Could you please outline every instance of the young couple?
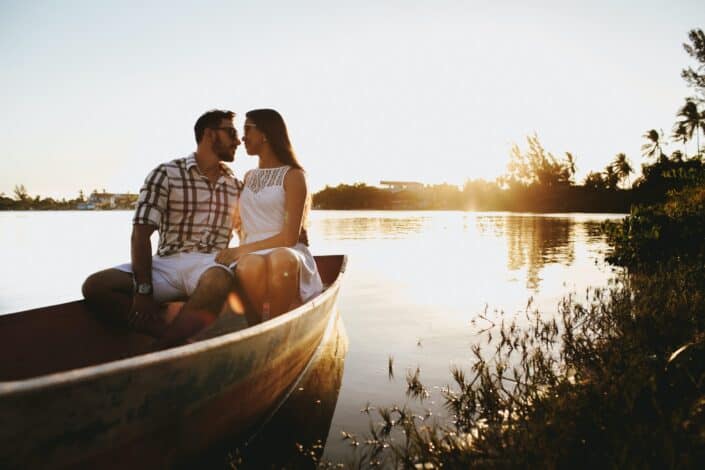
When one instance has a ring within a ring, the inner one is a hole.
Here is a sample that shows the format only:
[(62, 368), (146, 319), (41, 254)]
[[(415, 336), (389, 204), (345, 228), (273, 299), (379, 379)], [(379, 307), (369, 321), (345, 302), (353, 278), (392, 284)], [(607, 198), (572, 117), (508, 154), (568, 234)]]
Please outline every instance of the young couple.
[[(157, 337), (157, 349), (182, 343), (215, 320), (229, 294), (236, 290), (245, 306), (250, 324), (288, 311), (321, 292), (322, 285), (313, 257), (309, 251), (305, 225), (309, 200), (304, 172), (293, 151), (285, 124), (280, 114), (272, 109), (259, 109), (246, 113), (243, 139), (247, 153), (259, 157), (258, 168), (247, 172), (241, 183), (224, 162), (233, 162), (236, 148), (242, 143), (234, 126), (235, 113), (216, 109), (203, 114), (195, 124), (196, 152), (187, 157), (161, 164), (148, 175), (140, 192), (134, 217), (131, 241), (131, 262), (93, 274), (83, 283), (83, 294), (90, 309), (102, 317)], [(157, 255), (152, 256), (150, 237), (156, 229), (160, 235)], [(181, 308), (174, 311), (164, 308), (165, 302), (187, 300)], [(240, 234), (240, 246), (228, 248), (234, 229)]]

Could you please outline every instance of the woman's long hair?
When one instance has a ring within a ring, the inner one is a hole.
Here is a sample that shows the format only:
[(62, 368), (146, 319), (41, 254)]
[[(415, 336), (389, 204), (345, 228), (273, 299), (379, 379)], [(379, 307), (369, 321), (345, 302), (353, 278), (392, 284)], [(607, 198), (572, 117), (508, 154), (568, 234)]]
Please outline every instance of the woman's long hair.
[[(246, 118), (253, 122), (257, 128), (265, 135), (270, 146), (279, 160), (286, 165), (302, 170), (303, 168), (298, 161), (290, 141), (285, 123), (281, 115), (276, 111), (272, 109), (257, 109), (246, 112)], [(311, 203), (311, 197), (309, 192), (304, 205), (301, 230), (299, 234), (298, 242), (309, 245), (307, 233), (308, 219)]]
[(272, 109), (257, 109), (246, 112), (246, 118), (253, 122), (257, 128), (265, 135), (270, 146), (277, 157), (281, 162), (292, 167), (303, 170), (303, 168), (298, 161), (290, 141), (285, 123), (281, 115), (276, 111)]

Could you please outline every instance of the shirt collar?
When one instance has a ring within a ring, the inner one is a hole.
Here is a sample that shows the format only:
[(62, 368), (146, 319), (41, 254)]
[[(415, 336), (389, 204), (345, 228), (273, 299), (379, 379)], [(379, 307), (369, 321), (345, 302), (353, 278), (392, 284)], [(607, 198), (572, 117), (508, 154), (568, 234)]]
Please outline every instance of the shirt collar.
[(195, 152), (194, 152), (186, 158), (186, 169), (190, 171), (193, 167), (197, 167), (196, 155)]
[[(186, 158), (186, 168), (189, 172), (194, 166), (200, 174), (200, 170), (198, 170), (196, 156), (195, 152)], [(224, 163), (220, 161), (220, 165), (222, 173), (221, 177), (223, 176), (234, 177), (234, 174), (231, 168)]]

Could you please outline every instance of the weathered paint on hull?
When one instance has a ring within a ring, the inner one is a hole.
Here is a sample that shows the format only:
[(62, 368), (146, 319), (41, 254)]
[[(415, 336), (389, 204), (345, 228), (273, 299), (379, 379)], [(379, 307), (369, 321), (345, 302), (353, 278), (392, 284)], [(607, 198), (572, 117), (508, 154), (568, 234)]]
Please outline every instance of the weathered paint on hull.
[[(342, 382), (345, 358), (348, 350), (348, 339), (343, 320), (340, 315), (336, 315), (337, 319), (331, 334), (326, 336), (317, 350), (313, 359), (283, 404), (252, 438), (236, 444), (229, 440), (227, 447), (213, 449), (210, 453), (185, 464), (185, 468), (196, 468), (201, 465), (210, 468), (218, 468), (225, 461), (243, 468), (315, 468), (323, 454), (329, 434)], [(336, 434), (332, 439), (340, 439)]]
[(218, 442), (225, 435), (231, 436), (249, 428), (273, 406), (301, 373), (313, 354), (332, 318), (340, 284), (338, 279), (320, 296), (300, 308), (253, 328), (174, 349), (102, 365), (55, 374), (34, 380), (0, 383), (0, 468), (33, 468), (84, 465), (147, 467), (168, 466)]

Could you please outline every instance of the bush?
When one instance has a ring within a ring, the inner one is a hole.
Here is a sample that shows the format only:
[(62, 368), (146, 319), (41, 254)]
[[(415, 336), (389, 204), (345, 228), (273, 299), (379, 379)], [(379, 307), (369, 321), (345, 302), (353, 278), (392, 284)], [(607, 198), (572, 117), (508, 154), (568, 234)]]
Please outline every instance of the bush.
[(690, 259), (702, 259), (705, 252), (705, 186), (692, 186), (681, 190), (669, 193), (667, 201), (663, 204), (647, 206), (637, 206), (632, 209), (630, 215), (618, 224), (606, 224), (606, 230), (613, 249), (607, 260), (615, 264), (640, 269), (648, 269), (667, 260)]

